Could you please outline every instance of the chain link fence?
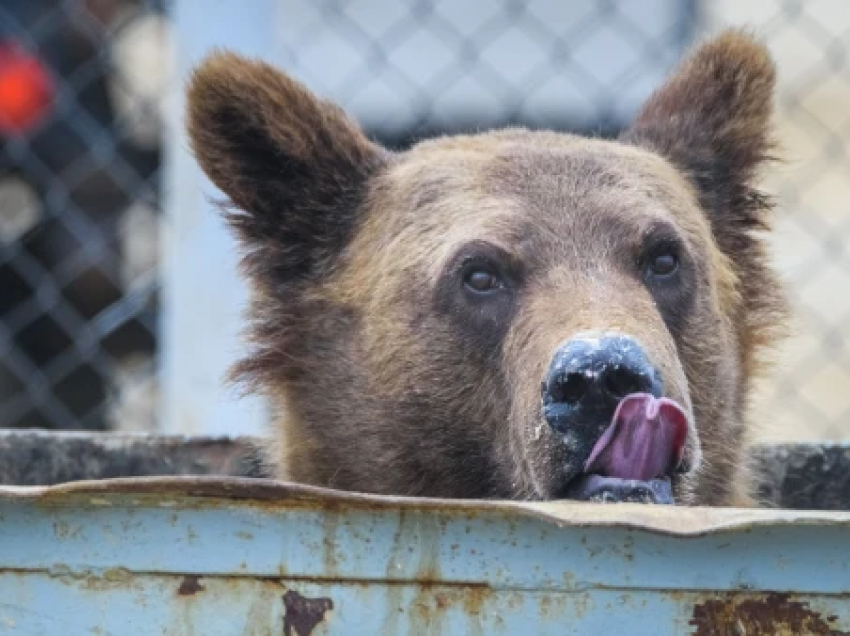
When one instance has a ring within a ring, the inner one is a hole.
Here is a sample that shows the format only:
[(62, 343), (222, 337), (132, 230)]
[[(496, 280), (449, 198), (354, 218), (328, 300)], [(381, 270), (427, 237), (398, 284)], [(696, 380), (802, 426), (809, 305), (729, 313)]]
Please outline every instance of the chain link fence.
[(131, 418), (135, 427), (150, 426), (153, 415), (147, 395), (153, 385), (157, 332), (157, 229), (160, 197), (158, 176), (161, 151), (161, 126), (158, 105), (164, 90), (159, 82), (165, 10), (158, 2), (6, 0), (0, 6), (0, 327), (0, 427), (114, 428), (127, 419), (122, 411), (135, 401), (141, 405)]
[[(603, 136), (615, 134), (693, 41), (726, 25), (747, 25), (763, 37), (776, 56), (780, 68), (779, 128), (788, 161), (769, 177), (768, 187), (780, 196), (776, 260), (789, 281), (797, 312), (796, 336), (782, 354), (779, 375), (764, 386), (757, 408), (766, 438), (850, 437), (850, 289), (850, 264), (844, 238), (850, 236), (850, 5), (844, 0), (734, 2), (683, 0), (616, 1), (492, 0), (486, 2), (278, 0), (276, 45), (268, 57), (319, 93), (343, 103), (376, 139), (397, 148), (431, 135), (508, 125), (553, 128)], [(169, 4), (163, 0), (5, 0), (0, 7), (0, 357), (0, 427), (156, 429), (159, 281), (170, 272), (157, 270), (158, 237), (162, 230), (160, 168), (163, 149), (163, 110), (168, 90), (180, 90), (171, 68), (171, 45), (182, 35), (169, 30)]]
[(792, 325), (793, 336), (781, 352), (776, 375), (763, 384), (753, 417), (767, 439), (850, 439), (850, 251), (850, 105), (850, 4), (841, 0), (737, 2), (722, 0), (704, 3), (703, 30), (711, 33), (727, 24), (752, 24), (771, 49), (779, 68), (777, 130), (784, 161), (767, 175), (766, 188), (775, 194), (778, 206), (773, 258), (787, 281), (795, 315)]

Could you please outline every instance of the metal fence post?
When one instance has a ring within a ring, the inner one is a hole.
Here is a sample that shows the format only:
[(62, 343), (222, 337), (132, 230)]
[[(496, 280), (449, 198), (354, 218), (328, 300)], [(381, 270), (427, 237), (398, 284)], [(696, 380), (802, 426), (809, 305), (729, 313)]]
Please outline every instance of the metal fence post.
[(228, 234), (215, 209), (215, 200), (222, 196), (203, 175), (190, 153), (183, 124), (184, 92), (186, 80), (193, 67), (215, 47), (225, 47), (248, 55), (268, 57), (272, 52), (278, 3), (273, 0), (218, 0), (211, 2), (200, 0), (178, 0), (174, 6), (173, 21), (177, 77), (170, 90), (168, 141), (165, 151), (165, 198), (166, 224), (162, 263), (161, 376), (162, 380), (161, 431), (168, 433), (193, 434), (254, 434), (261, 429), (266, 418), (263, 404), (255, 398), (238, 400), (223, 382), (227, 368), (239, 354), (242, 313), (246, 299), (246, 288), (236, 274), (237, 254), (232, 237)]

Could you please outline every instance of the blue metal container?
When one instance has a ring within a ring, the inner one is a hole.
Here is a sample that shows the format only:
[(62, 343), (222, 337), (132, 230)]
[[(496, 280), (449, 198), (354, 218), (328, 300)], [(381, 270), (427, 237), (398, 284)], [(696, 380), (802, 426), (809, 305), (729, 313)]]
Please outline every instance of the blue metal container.
[(622, 504), (472, 502), (364, 496), (263, 480), (189, 477), (109, 480), (50, 487), (0, 487), (0, 634), (109, 634), (228, 635), (513, 634), (672, 634), (842, 634), (850, 631), (850, 513), (684, 508)]

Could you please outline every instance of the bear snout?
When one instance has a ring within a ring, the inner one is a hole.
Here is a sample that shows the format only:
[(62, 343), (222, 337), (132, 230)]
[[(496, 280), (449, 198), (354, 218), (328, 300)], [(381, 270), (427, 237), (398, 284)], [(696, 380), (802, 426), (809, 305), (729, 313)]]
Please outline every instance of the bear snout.
[(568, 482), (562, 493), (570, 498), (604, 501), (640, 501), (650, 503), (673, 503), (669, 478), (682, 470), (689, 419), (683, 408), (673, 400), (663, 397), (663, 383), (660, 372), (637, 341), (626, 335), (584, 335), (570, 339), (557, 349), (542, 387), (542, 406), (544, 418), (556, 436), (570, 441), (571, 457), (562, 477)]
[(564, 434), (568, 432), (578, 436), (592, 438), (589, 445), (593, 445), (611, 421), (619, 403), (626, 396), (637, 393), (645, 393), (660, 398), (664, 389), (661, 375), (637, 341), (626, 335), (597, 335), (588, 334), (572, 338), (559, 347), (555, 354), (542, 387), (543, 412), (546, 420), (556, 433)]

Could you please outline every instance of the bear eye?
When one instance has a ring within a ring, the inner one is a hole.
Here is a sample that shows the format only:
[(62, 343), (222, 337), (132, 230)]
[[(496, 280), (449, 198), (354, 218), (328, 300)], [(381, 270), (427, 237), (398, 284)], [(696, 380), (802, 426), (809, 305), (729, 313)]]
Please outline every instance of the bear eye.
[(497, 268), (492, 265), (489, 261), (482, 262), (478, 259), (471, 259), (464, 263), (461, 273), (463, 280), (463, 285), (468, 292), (478, 295), (490, 294), (505, 288), (505, 282), (499, 274)]
[(464, 273), (463, 280), (464, 286), (470, 291), (477, 294), (485, 294), (505, 288), (504, 282), (498, 275), (489, 270), (478, 265), (470, 268)]
[(680, 267), (680, 246), (677, 240), (666, 238), (656, 239), (645, 252), (640, 262), (643, 275), (648, 282), (662, 282), (673, 278), (677, 273)]
[(674, 253), (670, 252), (664, 252), (652, 256), (649, 262), (649, 272), (656, 277), (668, 277), (672, 275), (678, 270), (679, 264), (678, 256)]

